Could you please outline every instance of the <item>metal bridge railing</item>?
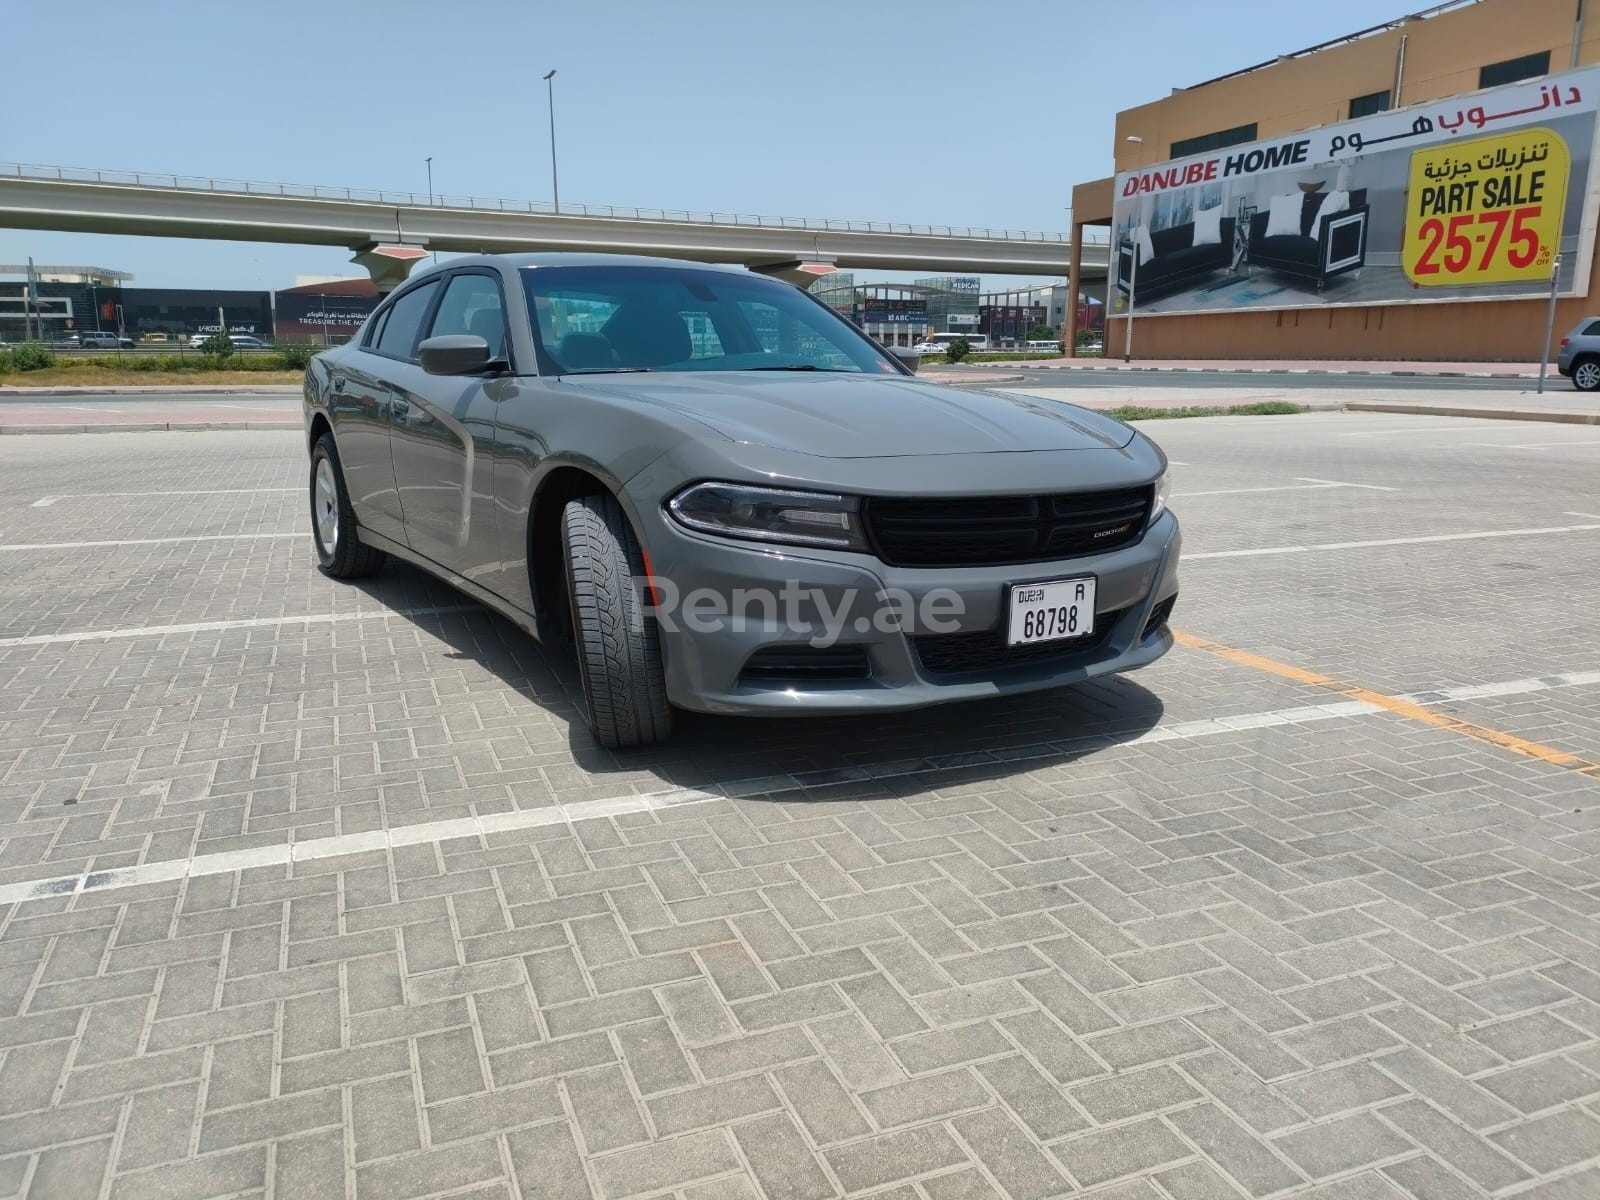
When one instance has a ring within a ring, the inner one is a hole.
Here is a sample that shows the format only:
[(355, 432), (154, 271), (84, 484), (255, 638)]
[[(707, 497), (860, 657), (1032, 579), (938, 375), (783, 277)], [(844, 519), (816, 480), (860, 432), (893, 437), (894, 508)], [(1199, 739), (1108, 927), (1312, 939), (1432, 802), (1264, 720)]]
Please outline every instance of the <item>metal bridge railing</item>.
[[(558, 210), (550, 202), (446, 195), (436, 195), (319, 185), (269, 182), (33, 164), (0, 163), (0, 177), (216, 192), (230, 194), (293, 197), (416, 207), (432, 207), (486, 211), (556, 214)], [(789, 217), (567, 203), (559, 209), (559, 214), (602, 218), (827, 231), (870, 232), (922, 236), (976, 238), (1037, 243), (1070, 243), (1067, 233), (911, 224), (879, 221)], [(1086, 234), (1085, 244), (1108, 244), (1107, 230)]]

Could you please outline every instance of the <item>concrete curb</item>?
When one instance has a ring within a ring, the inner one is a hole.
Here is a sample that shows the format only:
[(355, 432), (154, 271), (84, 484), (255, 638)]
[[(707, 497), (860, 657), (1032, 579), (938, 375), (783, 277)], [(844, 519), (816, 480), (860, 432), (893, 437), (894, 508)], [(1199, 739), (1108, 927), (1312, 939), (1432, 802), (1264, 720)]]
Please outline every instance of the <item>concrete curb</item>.
[(0, 425), (0, 436), (60, 434), (234, 431), (300, 431), (303, 427), (302, 422), (178, 422), (174, 421), (133, 424), (68, 424)]
[(964, 387), (981, 386), (985, 387), (999, 384), (1025, 382), (1027, 377), (1021, 374), (1001, 375), (979, 381), (970, 376), (960, 375), (932, 376), (918, 374), (918, 378), (924, 381), (946, 386)]
[[(1110, 364), (1089, 366), (1070, 366), (1049, 363), (1029, 364), (1006, 363), (1002, 366), (1011, 369), (1036, 370), (1056, 370), (1081, 372), (1150, 372), (1252, 374), (1275, 375), (1346, 375), (1383, 377), (1537, 379), (1537, 373), (1515, 372), (1418, 371), (1408, 370), (1372, 370), (1356, 368), (1290, 368), (1159, 366)], [(976, 367), (999, 370), (1002, 364), (972, 363)]]
[(103, 387), (81, 386), (41, 387), (16, 387), (0, 386), (0, 397), (15, 396), (41, 397), (64, 396), (75, 397), (87, 395), (199, 394), (206, 395), (303, 395), (303, 389), (294, 385), (264, 384), (259, 386), (227, 385), (139, 385)]
[(1352, 401), (1344, 404), (1346, 411), (1390, 413), (1404, 415), (1421, 415), (1460, 418), (1475, 418), (1501, 420), (1514, 420), (1586, 425), (1600, 425), (1600, 411), (1591, 412), (1538, 410), (1482, 409), (1463, 406), (1427, 406), (1414, 404)]

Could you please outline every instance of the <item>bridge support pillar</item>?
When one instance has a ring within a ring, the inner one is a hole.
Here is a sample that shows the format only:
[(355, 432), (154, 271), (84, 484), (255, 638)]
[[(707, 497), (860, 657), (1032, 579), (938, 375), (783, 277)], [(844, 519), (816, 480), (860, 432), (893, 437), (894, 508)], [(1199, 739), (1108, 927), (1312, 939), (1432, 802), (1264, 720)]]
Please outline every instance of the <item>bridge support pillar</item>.
[(836, 271), (835, 257), (826, 255), (809, 255), (802, 257), (750, 261), (745, 264), (752, 271), (784, 280), (804, 289), (818, 278)]
[(414, 265), (429, 255), (425, 245), (413, 243), (388, 243), (373, 241), (355, 249), (352, 262), (366, 268), (380, 293), (387, 293), (405, 281)]

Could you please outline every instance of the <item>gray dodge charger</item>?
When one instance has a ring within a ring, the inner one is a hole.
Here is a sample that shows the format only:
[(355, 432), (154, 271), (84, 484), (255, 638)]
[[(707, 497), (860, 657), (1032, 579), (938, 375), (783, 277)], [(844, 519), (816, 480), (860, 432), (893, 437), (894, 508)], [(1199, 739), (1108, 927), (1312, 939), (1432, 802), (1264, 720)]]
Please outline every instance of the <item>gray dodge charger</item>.
[(593, 736), (610, 748), (643, 745), (668, 736), (673, 707), (717, 713), (786, 714), (881, 711), (1052, 688), (1149, 664), (1170, 649), (1181, 533), (1167, 502), (1166, 458), (1152, 441), (1123, 423), (1071, 405), (924, 383), (885, 349), (801, 289), (741, 269), (648, 258), (557, 254), (462, 257), (423, 270), (387, 298), (349, 343), (317, 356), (304, 377), (312, 529), (321, 570), (337, 580), (370, 575), (392, 554), (438, 576), (540, 637), (573, 645)]

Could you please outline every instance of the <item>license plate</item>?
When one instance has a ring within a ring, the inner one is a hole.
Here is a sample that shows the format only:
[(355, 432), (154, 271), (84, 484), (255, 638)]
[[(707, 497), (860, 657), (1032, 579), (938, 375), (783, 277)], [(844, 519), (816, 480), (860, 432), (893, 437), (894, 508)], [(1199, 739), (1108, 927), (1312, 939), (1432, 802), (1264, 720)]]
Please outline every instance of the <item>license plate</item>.
[(1015, 645), (1072, 639), (1086, 636), (1094, 632), (1096, 584), (1094, 576), (1017, 585), (1010, 589), (1008, 612), (1007, 645)]

